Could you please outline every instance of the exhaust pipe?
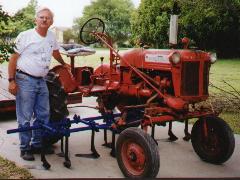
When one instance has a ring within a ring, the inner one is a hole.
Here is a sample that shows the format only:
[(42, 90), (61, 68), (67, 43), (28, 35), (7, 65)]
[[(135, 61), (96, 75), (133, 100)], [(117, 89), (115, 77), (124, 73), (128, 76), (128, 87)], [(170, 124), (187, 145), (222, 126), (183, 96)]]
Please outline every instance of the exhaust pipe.
[(181, 11), (179, 6), (178, 5), (177, 1), (175, 1), (173, 5), (173, 6), (170, 19), (170, 23), (169, 38), (169, 43), (172, 47), (173, 46), (177, 45), (178, 27), (178, 15), (179, 15)]
[(172, 14), (171, 13), (170, 21), (170, 25), (169, 40), (169, 44), (172, 45), (177, 45), (178, 28), (178, 15)]

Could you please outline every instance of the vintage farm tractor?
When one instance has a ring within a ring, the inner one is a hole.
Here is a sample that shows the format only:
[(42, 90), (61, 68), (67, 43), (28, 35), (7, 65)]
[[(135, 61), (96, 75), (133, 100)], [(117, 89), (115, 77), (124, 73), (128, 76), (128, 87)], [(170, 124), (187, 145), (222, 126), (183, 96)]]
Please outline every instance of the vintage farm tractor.
[[(155, 126), (165, 126), (167, 122), (169, 125), (169, 140), (175, 141), (177, 138), (172, 131), (172, 122), (176, 121), (185, 122), (185, 135), (184, 140), (191, 140), (193, 148), (197, 154), (202, 160), (215, 164), (223, 163), (229, 159), (234, 151), (235, 143), (234, 136), (230, 128), (225, 121), (218, 117), (218, 114), (210, 108), (198, 105), (198, 103), (206, 100), (209, 96), (208, 88), (209, 84), (209, 71), (212, 63), (216, 61), (216, 55), (199, 50), (188, 48), (189, 39), (185, 38), (182, 41), (184, 49), (148, 49), (140, 48), (130, 50), (123, 54), (121, 54), (113, 48), (111, 38), (104, 32), (105, 26), (102, 20), (98, 18), (91, 18), (82, 27), (80, 31), (80, 38), (86, 44), (101, 42), (110, 49), (110, 64), (103, 64), (103, 58), (100, 58), (102, 64), (94, 70), (92, 67), (76, 67), (72, 66), (71, 72), (60, 66), (51, 70), (57, 74), (61, 83), (65, 90), (69, 83), (73, 86), (67, 93), (79, 93), (77, 97), (93, 96), (97, 97), (98, 109), (103, 116), (83, 119), (78, 116), (74, 116), (74, 121), (61, 120), (66, 114), (66, 106), (62, 105), (65, 110), (58, 110), (60, 113), (59, 117), (55, 114), (55, 121), (50, 125), (45, 125), (38, 127), (46, 130), (52, 133), (55, 138), (54, 142), (63, 137), (69, 137), (70, 133), (85, 130), (92, 130), (92, 134), (91, 149), (95, 158), (99, 156), (94, 145), (94, 132), (103, 129), (105, 145), (110, 145), (107, 141), (107, 130), (112, 131), (111, 154), (116, 156), (120, 169), (126, 177), (156, 177), (158, 173), (160, 164), (159, 153), (157, 143), (154, 139)], [(198, 119), (194, 124), (192, 128), (191, 135), (188, 131), (188, 120), (194, 118)], [(71, 129), (71, 123), (77, 123), (79, 122), (84, 123), (88, 127)], [(68, 150), (66, 149), (65, 156), (67, 163), (65, 161), (65, 166), (69, 167), (69, 160), (67, 154)], [(176, 35), (176, 28), (170, 28), (170, 35)], [(103, 124), (101, 125), (94, 123), (99, 119), (103, 119)], [(176, 45), (176, 39), (171, 37), (169, 42)], [(177, 20), (177, 16), (173, 14), (171, 23)], [(148, 127), (152, 128), (151, 135), (147, 134)], [(115, 146), (115, 134), (119, 134), (117, 141)], [(116, 108), (120, 113), (114, 114)], [(9, 133), (20, 131), (20, 130), (9, 131)], [(68, 147), (68, 143), (64, 145)]]

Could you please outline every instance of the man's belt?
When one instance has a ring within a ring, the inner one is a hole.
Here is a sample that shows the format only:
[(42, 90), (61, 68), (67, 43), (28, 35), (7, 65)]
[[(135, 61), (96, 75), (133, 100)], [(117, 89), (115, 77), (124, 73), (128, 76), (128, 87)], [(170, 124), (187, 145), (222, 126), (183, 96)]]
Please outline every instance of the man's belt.
[(42, 79), (44, 77), (40, 77), (34, 76), (22, 71), (19, 69), (15, 70), (19, 73), (24, 74), (33, 78), (38, 79)]

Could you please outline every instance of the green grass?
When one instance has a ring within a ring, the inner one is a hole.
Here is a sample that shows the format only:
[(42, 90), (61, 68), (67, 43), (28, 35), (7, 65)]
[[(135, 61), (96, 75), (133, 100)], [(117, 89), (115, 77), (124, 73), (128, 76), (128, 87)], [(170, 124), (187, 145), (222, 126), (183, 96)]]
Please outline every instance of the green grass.
[[(96, 68), (97, 67), (101, 65), (100, 57), (104, 57), (104, 59), (103, 63), (108, 64), (109, 64), (110, 51), (107, 49), (100, 48), (96, 48), (96, 53), (92, 55), (86, 56), (78, 56), (74, 58), (76, 67), (77, 66), (88, 66)], [(70, 58), (64, 55), (63, 56), (64, 61), (70, 64)], [(122, 52), (129, 50), (126, 48), (122, 49), (120, 49), (119, 51), (120, 55)], [(53, 59), (51, 67), (52, 66), (56, 65), (59, 63), (54, 60)]]
[[(216, 63), (211, 66), (210, 75), (210, 81), (212, 84), (220, 89), (215, 88), (210, 86), (209, 89), (210, 95), (217, 95), (220, 100), (226, 100), (227, 97), (231, 98), (232, 102), (234, 101), (233, 100), (240, 103), (240, 95), (237, 93), (240, 93), (240, 59), (221, 59), (223, 60), (218, 60)], [(234, 105), (235, 104), (231, 104), (231, 101), (228, 101), (228, 107), (224, 109), (224, 110), (220, 115), (220, 117), (224, 119), (230, 126), (233, 129), (234, 133), (240, 134), (240, 114), (239, 110), (237, 111)], [(221, 91), (223, 90), (232, 93), (236, 95), (236, 97), (234, 97), (228, 93)], [(226, 83), (223, 82), (225, 81)]]
[(240, 134), (240, 113), (239, 113), (224, 112), (220, 114), (220, 117), (225, 120), (232, 129), (234, 133), (239, 134)]
[(0, 159), (0, 179), (32, 179), (33, 177), (26, 169), (22, 168), (16, 166), (15, 163), (5, 159), (4, 160), (1, 156)]
[[(210, 75), (210, 82), (214, 85), (218, 87), (226, 89), (227, 87), (227, 90), (232, 90), (231, 88), (224, 83), (223, 84), (223, 80), (232, 85), (236, 90), (240, 91), (240, 59), (223, 59), (216, 62), (216, 63), (211, 66)], [(215, 88), (211, 88), (210, 86), (210, 92), (218, 92), (220, 91)]]
[[(100, 57), (104, 57), (104, 59), (103, 63), (104, 63), (108, 64), (109, 62), (109, 51), (103, 50), (97, 50), (97, 53), (93, 54), (94, 55), (85, 56), (81, 56), (75, 57), (75, 62), (76, 66), (88, 66), (96, 68), (97, 67), (101, 65)], [(70, 63), (69, 57), (68, 59), (65, 55), (64, 59), (65, 59)]]

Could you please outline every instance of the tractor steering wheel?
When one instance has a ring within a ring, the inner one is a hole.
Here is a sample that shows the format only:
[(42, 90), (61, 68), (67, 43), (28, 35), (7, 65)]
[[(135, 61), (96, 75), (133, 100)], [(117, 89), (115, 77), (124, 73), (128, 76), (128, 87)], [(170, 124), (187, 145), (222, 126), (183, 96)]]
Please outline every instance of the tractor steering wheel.
[(99, 33), (103, 33), (105, 29), (105, 25), (103, 21), (101, 19), (97, 18), (92, 18), (90, 19), (84, 23), (80, 31), (80, 39), (84, 44), (89, 45), (97, 42), (99, 40), (91, 33), (95, 32)]

